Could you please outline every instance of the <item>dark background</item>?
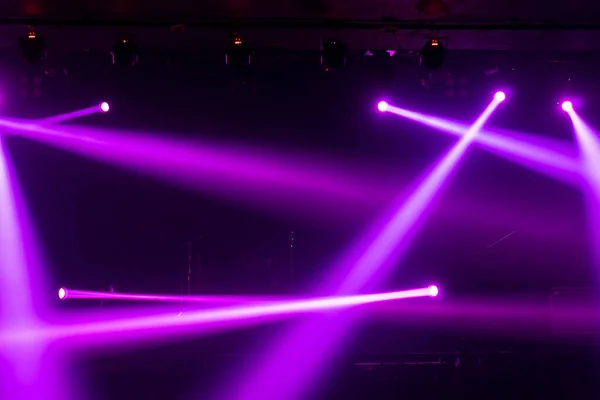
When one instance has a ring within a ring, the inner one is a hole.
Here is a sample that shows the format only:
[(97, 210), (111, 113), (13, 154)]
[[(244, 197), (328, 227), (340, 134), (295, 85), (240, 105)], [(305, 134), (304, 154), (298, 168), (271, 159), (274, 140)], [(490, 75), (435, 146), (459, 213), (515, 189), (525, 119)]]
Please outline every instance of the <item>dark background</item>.
[[(377, 190), (373, 202), (340, 204), (339, 215), (321, 209), (317, 200), (310, 214), (293, 203), (277, 209), (244, 206), (241, 202), (174, 187), (17, 137), (7, 138), (10, 154), (38, 230), (49, 270), (48, 300), (63, 309), (101, 306), (90, 302), (59, 303), (55, 296), (58, 286), (105, 291), (111, 283), (118, 292), (182, 293), (188, 241), (192, 241), (193, 293), (288, 293), (289, 233), (295, 231), (296, 292), (306, 292), (331, 263), (393, 200), (414, 179), (455, 142), (454, 138), (391, 115), (377, 113), (374, 106), (381, 97), (409, 109), (471, 123), (499, 88), (509, 88), (509, 99), (495, 113), (488, 125), (560, 139), (573, 146), (571, 123), (556, 103), (573, 94), (584, 100), (580, 113), (591, 125), (597, 124), (598, 58), (593, 52), (535, 51), (450, 51), (443, 70), (431, 73), (419, 68), (415, 52), (403, 49), (394, 56), (393, 80), (385, 79), (360, 50), (351, 50), (346, 69), (327, 75), (320, 70), (318, 51), (257, 47), (254, 67), (244, 84), (223, 66), (223, 51), (192, 46), (142, 47), (138, 67), (124, 70), (110, 64), (106, 51), (63, 48), (55, 42), (56, 52), (40, 65), (26, 65), (12, 48), (0, 55), (4, 72), (3, 113), (12, 117), (41, 118), (109, 100), (113, 110), (108, 114), (91, 116), (76, 123), (201, 140), (236, 141), (331, 160), (339, 171), (360, 171)], [(439, 282), (446, 299), (472, 295), (528, 293), (550, 298), (552, 287), (594, 287), (594, 274), (583, 199), (579, 191), (492, 155), (474, 146), (433, 209), (409, 254), (386, 285), (392, 288), (407, 288)], [(435, 398), (448, 393), (501, 398), (518, 396), (527, 390), (559, 397), (590, 389), (597, 370), (589, 340), (554, 338), (549, 325), (543, 340), (443, 328), (413, 329), (397, 321), (374, 321), (362, 325), (339, 360), (331, 360), (332, 379), (318, 398), (395, 398), (408, 393)], [(282, 332), (280, 323), (219, 336), (128, 351), (83, 354), (74, 358), (99, 398), (178, 398), (194, 388), (211, 388), (214, 378), (251, 368), (255, 346)], [(366, 372), (354, 362), (390, 360), (403, 365)], [(443, 365), (412, 365), (413, 353), (424, 353), (422, 362), (439, 362)], [(489, 249), (490, 244), (514, 231), (510, 237)], [(277, 260), (278, 268), (267, 268), (267, 259)], [(110, 35), (93, 42), (113, 41)]]

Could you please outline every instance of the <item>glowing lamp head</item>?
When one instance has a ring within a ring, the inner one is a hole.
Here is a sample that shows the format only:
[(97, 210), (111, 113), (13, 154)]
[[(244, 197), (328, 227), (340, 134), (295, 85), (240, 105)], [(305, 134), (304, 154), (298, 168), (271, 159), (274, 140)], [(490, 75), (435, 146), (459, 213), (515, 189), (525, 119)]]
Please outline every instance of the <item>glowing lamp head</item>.
[(389, 106), (387, 102), (383, 101), (382, 101), (378, 103), (378, 107), (377, 105), (379, 111), (383, 112), (387, 111)]
[(494, 98), (495, 101), (500, 102), (504, 101), (506, 99), (506, 95), (504, 92), (500, 91), (499, 91), (495, 93)]
[(433, 285), (428, 287), (428, 295), (431, 297), (435, 297), (439, 294), (439, 290), (437, 286)]
[(110, 108), (109, 104), (106, 102), (102, 102), (100, 105), (100, 110), (103, 112), (108, 112)]
[(573, 111), (573, 105), (571, 101), (564, 101), (561, 106), (562, 108), (565, 112), (569, 112)]
[(58, 292), (58, 296), (60, 300), (64, 300), (67, 296), (67, 290), (64, 288), (60, 288)]

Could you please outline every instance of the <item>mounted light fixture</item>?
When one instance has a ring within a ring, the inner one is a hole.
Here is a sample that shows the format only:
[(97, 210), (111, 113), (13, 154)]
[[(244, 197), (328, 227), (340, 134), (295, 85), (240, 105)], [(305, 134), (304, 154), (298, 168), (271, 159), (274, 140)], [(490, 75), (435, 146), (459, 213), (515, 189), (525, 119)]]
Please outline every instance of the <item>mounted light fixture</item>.
[(38, 62), (42, 60), (46, 57), (46, 44), (45, 39), (37, 34), (33, 28), (29, 28), (27, 35), (18, 39), (18, 45), (23, 55), (24, 59), (32, 63)]
[(112, 59), (113, 64), (117, 64), (123, 67), (131, 67), (137, 65), (139, 62), (138, 45), (135, 36), (129, 35), (117, 41), (113, 46), (110, 52)]
[(344, 42), (337, 40), (332, 39), (323, 43), (321, 54), (321, 64), (325, 72), (334, 69), (339, 69), (344, 67), (346, 63), (346, 56), (347, 46)]
[(423, 67), (434, 70), (439, 69), (442, 67), (445, 57), (445, 49), (442, 43), (437, 39), (429, 39), (426, 43), (421, 50), (421, 57), (420, 62)]
[(235, 68), (240, 68), (248, 66), (252, 64), (252, 52), (249, 45), (246, 42), (239, 34), (235, 34), (227, 46), (226, 50), (225, 59), (225, 63), (229, 66)]

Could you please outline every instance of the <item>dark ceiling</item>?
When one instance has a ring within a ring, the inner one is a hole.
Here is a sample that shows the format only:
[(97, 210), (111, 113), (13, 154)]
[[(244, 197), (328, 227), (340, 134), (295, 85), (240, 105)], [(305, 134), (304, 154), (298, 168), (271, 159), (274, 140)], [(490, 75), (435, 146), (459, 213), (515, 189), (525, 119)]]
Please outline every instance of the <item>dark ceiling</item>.
[[(3, 2), (2, 15), (6, 17), (55, 17), (66, 18), (99, 17), (115, 19), (139, 19), (143, 17), (162, 20), (170, 18), (186, 21), (201, 20), (209, 18), (275, 18), (279, 19), (318, 18), (361, 20), (379, 20), (383, 18), (395, 18), (399, 20), (437, 19), (466, 22), (502, 21), (506, 20), (517, 21), (591, 22), (600, 20), (600, 5), (584, 0), (556, 1), (550, 6), (548, 2), (540, 0), (507, 0), (502, 2), (465, 0), (442, 1), (443, 7), (436, 7), (436, 1), (430, 1), (429, 12), (418, 12), (415, 0), (270, 0), (207, 0), (203, 1), (185, 0), (174, 0), (167, 2), (146, 2), (139, 0), (80, 1), (72, 0), (65, 1), (51, 0), (23, 0), (19, 1)], [(445, 9), (443, 16), (434, 15)]]
[[(596, 32), (600, 20), (600, 5), (585, 0), (547, 2), (539, 0), (512, 0), (499, 2), (466, 0), (444, 1), (430, 0), (429, 13), (418, 12), (415, 0), (344, 1), (338, 0), (306, 0), (264, 1), (250, 0), (206, 1), (178, 0), (166, 2), (152, 2), (111, 0), (102, 2), (90, 1), (23, 0), (2, 3), (0, 14), (0, 21), (7, 25), (1, 31), (5, 47), (14, 45), (14, 37), (22, 33), (28, 24), (34, 24), (56, 43), (76, 48), (109, 46), (115, 37), (134, 30), (146, 46), (163, 46), (175, 43), (196, 44), (206, 47), (221, 47), (232, 30), (240, 30), (255, 45), (310, 49), (318, 48), (324, 38), (334, 37), (346, 41), (351, 48), (359, 49), (378, 48), (415, 50), (421, 47), (424, 38), (435, 34), (447, 40), (451, 49), (506, 49), (593, 50), (600, 48), (600, 36)], [(48, 28), (47, 25), (76, 25), (85, 29)], [(180, 23), (186, 29), (169, 29)], [(556, 32), (561, 28), (568, 28), (569, 32)]]

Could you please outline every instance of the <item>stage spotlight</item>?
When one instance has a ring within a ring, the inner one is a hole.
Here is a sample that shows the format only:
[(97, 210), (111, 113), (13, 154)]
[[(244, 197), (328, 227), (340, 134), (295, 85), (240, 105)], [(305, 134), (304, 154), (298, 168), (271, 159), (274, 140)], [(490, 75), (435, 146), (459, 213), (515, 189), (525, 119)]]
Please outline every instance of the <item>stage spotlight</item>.
[(240, 68), (248, 66), (252, 64), (252, 52), (249, 47), (247, 43), (239, 36), (236, 34), (228, 45), (226, 50), (225, 61), (226, 65), (235, 68)]
[(344, 67), (346, 63), (346, 56), (347, 46), (344, 42), (337, 40), (329, 40), (325, 42), (324, 41), (321, 53), (321, 64), (325, 72), (333, 69), (338, 69)]
[(108, 103), (106, 102), (102, 102), (100, 105), (100, 110), (105, 113), (109, 111), (110, 109), (110, 107)]
[(423, 67), (434, 70), (439, 69), (442, 67), (445, 57), (445, 49), (441, 42), (437, 39), (430, 39), (426, 43), (421, 50), (421, 57), (420, 62)]
[(494, 98), (495, 101), (500, 102), (504, 101), (506, 99), (506, 95), (504, 92), (500, 91), (499, 91), (495, 93)]
[(569, 112), (573, 111), (573, 105), (571, 101), (564, 101), (561, 106), (562, 108), (565, 112)]
[(387, 102), (384, 101), (380, 101), (377, 106), (379, 111), (383, 112), (387, 111), (388, 107), (389, 106)]
[(34, 30), (31, 28), (26, 36), (19, 38), (18, 43), (19, 48), (23, 55), (24, 59), (32, 63), (38, 62), (44, 59), (46, 55), (46, 43), (44, 38), (36, 34)]
[(58, 292), (58, 296), (60, 300), (62, 300), (66, 299), (67, 295), (67, 290), (64, 288), (60, 288)]
[(439, 290), (437, 286), (433, 285), (428, 287), (428, 295), (431, 297), (435, 297), (439, 294)]
[(113, 64), (117, 64), (123, 67), (131, 67), (137, 65), (139, 61), (138, 48), (135, 36), (131, 35), (118, 41), (114, 45), (110, 53), (112, 57)]

